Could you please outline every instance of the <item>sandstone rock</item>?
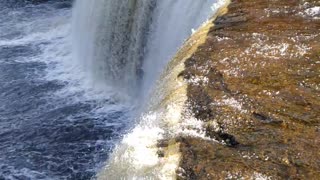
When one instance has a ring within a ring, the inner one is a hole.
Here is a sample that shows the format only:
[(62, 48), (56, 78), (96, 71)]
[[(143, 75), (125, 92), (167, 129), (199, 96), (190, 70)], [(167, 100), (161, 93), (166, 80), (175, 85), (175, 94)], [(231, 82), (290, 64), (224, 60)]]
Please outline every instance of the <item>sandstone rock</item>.
[(276, 0), (233, 0), (228, 7), (228, 13), (215, 19), (213, 26), (207, 35), (207, 39), (185, 63), (185, 69), (180, 75), (187, 80), (197, 77), (204, 77), (208, 79), (207, 83), (189, 84), (188, 89), (188, 103), (197, 119), (202, 120), (204, 124), (215, 123), (219, 128), (204, 127), (207, 137), (212, 140), (191, 137), (178, 137), (182, 154), (181, 167), (178, 173), (178, 179), (251, 179), (263, 178), (268, 179), (320, 179), (320, 173), (320, 80), (320, 20), (317, 13), (313, 13), (320, 5), (320, 1), (304, 0), (292, 0), (288, 1)]

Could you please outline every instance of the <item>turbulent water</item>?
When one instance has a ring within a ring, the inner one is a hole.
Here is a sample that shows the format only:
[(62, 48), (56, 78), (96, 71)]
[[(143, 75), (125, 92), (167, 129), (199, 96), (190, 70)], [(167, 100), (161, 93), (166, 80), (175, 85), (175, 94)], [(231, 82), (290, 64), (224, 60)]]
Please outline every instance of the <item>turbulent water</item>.
[(70, 32), (71, 32), (71, 10), (67, 2), (54, 1), (38, 5), (13, 1), (1, 2), (0, 31), (0, 159), (0, 179), (88, 179), (93, 176), (106, 159), (115, 142), (127, 127), (130, 111), (130, 107), (120, 101), (108, 90), (90, 88), (83, 79), (85, 76), (76, 65), (72, 64)]
[[(139, 118), (138, 111), (145, 100), (162, 70), (181, 44), (191, 33), (193, 28), (196, 28), (212, 14), (212, 5), (216, 0), (125, 0), (121, 1), (109, 0), (77, 0), (72, 11), (70, 0), (40, 1), (32, 4), (31, 1), (7, 0), (0, 3), (0, 72), (0, 179), (89, 179), (94, 177), (107, 160), (115, 146), (122, 136), (132, 129), (115, 151), (113, 158), (121, 158), (118, 152), (119, 147), (127, 151), (122, 145), (136, 149), (147, 144), (141, 136), (143, 129), (135, 128), (136, 123), (143, 122), (154, 123), (156, 116)], [(129, 164), (137, 159), (141, 154), (131, 153), (132, 157), (123, 158)], [(114, 177), (124, 176), (130, 179), (130, 173), (113, 174)], [(141, 153), (151, 154), (142, 148)], [(156, 134), (151, 141), (156, 141), (158, 136)], [(150, 159), (141, 163), (150, 164)], [(151, 159), (151, 166), (154, 157), (146, 157)], [(125, 141), (130, 141), (129, 146)]]
[[(114, 151), (105, 168), (100, 175), (101, 179), (141, 179), (170, 179), (174, 177), (175, 168), (178, 164), (177, 159), (167, 164), (158, 158), (156, 144), (169, 130), (162, 126), (166, 117), (175, 118), (180, 116), (180, 107), (171, 108), (169, 113), (158, 110), (154, 112), (145, 112), (152, 107), (145, 106), (145, 99), (150, 104), (148, 96), (150, 91), (157, 89), (154, 85), (164, 67), (182, 44), (191, 33), (211, 16), (215, 8), (213, 0), (165, 0), (161, 1), (151, 0), (127, 0), (123, 1), (103, 0), (90, 1), (84, 0), (78, 0), (76, 3), (74, 17), (74, 30), (73, 37), (75, 44), (75, 59), (80, 60), (80, 64), (83, 64), (90, 77), (94, 80), (94, 84), (100, 84), (104, 82), (123, 92), (136, 95), (138, 90), (138, 99), (134, 97), (137, 106), (143, 105), (142, 109), (144, 113), (136, 117), (137, 123), (132, 131), (122, 139)], [(152, 97), (157, 101), (162, 101), (157, 97)]]

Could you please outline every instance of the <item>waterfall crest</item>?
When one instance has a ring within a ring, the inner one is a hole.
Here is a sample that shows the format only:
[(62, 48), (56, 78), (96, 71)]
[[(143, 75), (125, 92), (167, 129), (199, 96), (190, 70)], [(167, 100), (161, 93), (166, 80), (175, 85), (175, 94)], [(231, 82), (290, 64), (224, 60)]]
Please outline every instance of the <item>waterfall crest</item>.
[(191, 34), (191, 30), (198, 27), (202, 23), (212, 14), (211, 6), (216, 0), (201, 0), (197, 1), (169, 0), (160, 1), (152, 0), (124, 0), (120, 1), (110, 0), (97, 0), (93, 1), (81, 0), (77, 0), (75, 6), (73, 13), (73, 47), (74, 59), (81, 64), (89, 79), (95, 84), (106, 84), (130, 94), (136, 90), (142, 91), (142, 93), (147, 94), (164, 67), (174, 54), (185, 39)]
[[(108, 162), (105, 169), (98, 175), (98, 179), (175, 179), (175, 171), (179, 163), (178, 146), (172, 145), (170, 156), (164, 159), (159, 158), (157, 145), (158, 141), (169, 136), (174, 137), (176, 133), (180, 131), (179, 126), (186, 98), (186, 84), (177, 78), (178, 74), (184, 69), (183, 61), (169, 67), (156, 87), (154, 84), (165, 67), (183, 43), (191, 34), (193, 29), (196, 29), (211, 16), (224, 1), (220, 0), (217, 5), (215, 0), (163, 0), (159, 1), (153, 0), (125, 0), (121, 1), (109, 0), (77, 0), (74, 14), (75, 40), (75, 58), (85, 65), (92, 79), (96, 82), (106, 82), (113, 86), (131, 91), (138, 88), (143, 95), (141, 101), (143, 102), (148, 98), (148, 105), (142, 108), (144, 113), (137, 117), (137, 123), (130, 133), (125, 136), (115, 149)], [(192, 42), (198, 42), (194, 38)], [(147, 96), (152, 92), (153, 96)]]

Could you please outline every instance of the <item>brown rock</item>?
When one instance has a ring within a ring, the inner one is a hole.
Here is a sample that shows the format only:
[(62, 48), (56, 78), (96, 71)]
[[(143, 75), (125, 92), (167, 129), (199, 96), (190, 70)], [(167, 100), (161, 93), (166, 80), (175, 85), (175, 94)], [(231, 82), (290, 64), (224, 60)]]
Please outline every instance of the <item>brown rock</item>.
[(194, 76), (203, 76), (208, 78), (208, 84), (188, 85), (188, 100), (195, 117), (207, 123), (215, 123), (219, 126), (218, 130), (209, 126), (204, 127), (207, 135), (213, 141), (190, 137), (181, 137), (177, 140), (181, 145), (182, 158), (178, 179), (238, 179), (242, 177), (246, 179), (258, 178), (285, 179), (320, 179), (320, 76), (320, 18), (317, 14), (313, 16), (307, 13), (309, 8), (320, 6), (320, 1), (280, 0), (233, 0), (229, 7), (228, 13), (216, 19), (213, 26), (207, 35), (207, 40), (185, 63), (186, 70), (180, 74), (187, 80)]

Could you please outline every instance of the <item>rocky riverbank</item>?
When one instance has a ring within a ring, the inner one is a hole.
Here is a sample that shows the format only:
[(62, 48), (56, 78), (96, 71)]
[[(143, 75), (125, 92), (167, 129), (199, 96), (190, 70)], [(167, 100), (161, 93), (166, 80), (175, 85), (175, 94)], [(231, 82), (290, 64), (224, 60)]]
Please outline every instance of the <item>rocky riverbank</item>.
[(179, 179), (253, 179), (257, 178), (272, 179), (320, 179), (320, 173), (320, 42), (320, 1), (310, 0), (233, 0), (226, 9), (221, 10), (218, 18), (209, 23), (205, 28), (211, 28), (204, 34), (200, 35), (207, 38), (201, 45), (193, 46), (191, 42), (198, 38), (191, 38), (180, 52), (182, 54), (188, 49), (197, 48), (185, 62), (185, 70), (178, 75), (188, 83), (187, 94), (188, 98), (186, 106), (191, 107), (192, 113), (196, 119), (202, 122), (202, 129), (198, 127), (195, 131), (203, 131), (207, 138), (200, 138), (188, 136), (181, 136), (175, 139), (180, 144), (181, 158), (180, 167), (177, 172)]

